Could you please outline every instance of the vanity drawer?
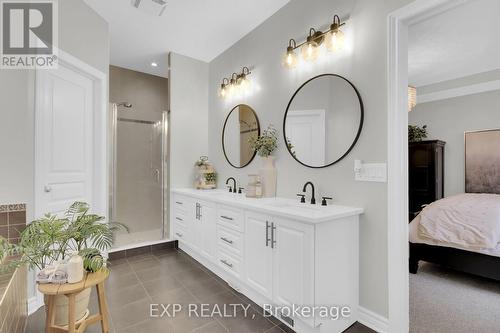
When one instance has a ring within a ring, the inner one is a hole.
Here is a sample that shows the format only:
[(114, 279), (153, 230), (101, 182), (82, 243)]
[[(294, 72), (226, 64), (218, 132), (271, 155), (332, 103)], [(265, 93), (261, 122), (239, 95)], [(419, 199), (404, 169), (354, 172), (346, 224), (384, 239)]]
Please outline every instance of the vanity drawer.
[(181, 225), (185, 227), (187, 226), (187, 215), (185, 212), (178, 210), (177, 209), (174, 213), (174, 222)]
[(217, 262), (219, 266), (220, 267), (227, 272), (231, 273), (232, 274), (237, 277), (240, 277), (241, 273), (241, 262), (228, 252), (224, 250), (222, 250), (219, 246), (217, 257)]
[(243, 233), (244, 228), (244, 224), (243, 213), (239, 210), (238, 210), (224, 206), (219, 206), (218, 211), (218, 223), (222, 225), (231, 229), (236, 230)]
[(174, 240), (178, 240), (183, 242), (187, 242), (187, 228), (183, 225), (179, 224), (181, 223), (174, 222), (173, 234), (173, 238)]
[(236, 255), (241, 259), (243, 252), (243, 239), (242, 234), (238, 232), (223, 226), (219, 224), (217, 227), (217, 243), (220, 248), (230, 251)]
[(174, 212), (182, 212), (186, 213), (188, 210), (188, 208), (190, 200), (186, 197), (181, 195), (175, 194), (173, 197), (173, 207)]

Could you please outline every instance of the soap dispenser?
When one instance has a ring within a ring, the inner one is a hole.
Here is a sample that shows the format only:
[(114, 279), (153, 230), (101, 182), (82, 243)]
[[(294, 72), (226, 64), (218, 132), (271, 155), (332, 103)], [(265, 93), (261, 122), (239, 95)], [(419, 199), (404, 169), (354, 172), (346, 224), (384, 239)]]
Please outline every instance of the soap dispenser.
[(81, 256), (76, 252), (74, 252), (69, 260), (68, 259), (67, 266), (67, 279), (68, 283), (75, 283), (80, 282), (83, 278), (84, 273), (83, 260)]

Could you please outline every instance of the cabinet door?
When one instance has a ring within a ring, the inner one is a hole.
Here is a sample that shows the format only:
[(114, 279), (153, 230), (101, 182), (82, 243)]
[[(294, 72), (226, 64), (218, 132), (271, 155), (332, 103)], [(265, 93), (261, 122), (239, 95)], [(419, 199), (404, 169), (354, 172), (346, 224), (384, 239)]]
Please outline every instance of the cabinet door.
[(275, 242), (273, 245), (273, 290), (274, 296), (273, 300), (276, 305), (283, 305), (290, 306), (293, 304), (314, 305), (314, 282), (313, 278), (314, 274), (314, 227), (310, 225), (282, 219), (275, 218), (274, 223), (273, 238)]
[(198, 201), (194, 201), (190, 207), (190, 211), (191, 219), (190, 217), (191, 225), (189, 233), (190, 238), (189, 239), (191, 248), (199, 253), (201, 252), (202, 240), (202, 224), (201, 217), (199, 213), (200, 209), (201, 209), (201, 205)]
[(267, 216), (253, 213), (247, 213), (245, 219), (245, 230), (244, 239), (245, 249), (244, 253), (245, 275), (246, 282), (257, 291), (272, 300), (272, 251), (270, 241), (265, 240), (267, 235), (270, 240), (270, 227), (271, 221)]
[(215, 224), (216, 216), (216, 211), (214, 207), (206, 205), (201, 205), (199, 214), (201, 215), (201, 247), (200, 249), (203, 256), (210, 260), (213, 260), (215, 256), (216, 232), (216, 222)]

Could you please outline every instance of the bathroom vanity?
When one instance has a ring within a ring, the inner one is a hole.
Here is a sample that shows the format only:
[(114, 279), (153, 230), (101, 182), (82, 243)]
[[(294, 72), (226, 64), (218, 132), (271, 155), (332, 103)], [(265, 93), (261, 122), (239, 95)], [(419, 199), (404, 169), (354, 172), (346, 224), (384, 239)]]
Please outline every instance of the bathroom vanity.
[[(364, 210), (360, 208), (333, 205), (325, 206), (308, 204), (289, 199), (278, 198), (258, 199), (247, 198), (243, 195), (214, 190), (206, 191), (187, 189), (173, 189), (171, 197), (171, 238), (177, 240), (181, 249), (226, 281), (229, 285), (245, 295), (261, 306), (268, 305), (273, 306), (273, 314), (297, 332), (340, 333), (358, 320), (359, 228), (359, 216)], [(321, 307), (333, 307), (340, 312), (343, 307), (350, 307), (350, 316), (332, 321), (331, 314), (326, 316)], [(314, 315), (306, 311), (316, 306)], [(289, 314), (293, 307), (301, 309)]]

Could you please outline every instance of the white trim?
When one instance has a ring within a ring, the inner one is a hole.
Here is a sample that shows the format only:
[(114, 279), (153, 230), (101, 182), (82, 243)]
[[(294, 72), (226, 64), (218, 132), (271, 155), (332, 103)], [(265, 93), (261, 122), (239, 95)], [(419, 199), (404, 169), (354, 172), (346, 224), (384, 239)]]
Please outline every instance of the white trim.
[(393, 12), (388, 15), (387, 41), (388, 49), (387, 69), (388, 87), (388, 144), (388, 252), (388, 324), (387, 333), (401, 333), (409, 331), (409, 288), (408, 255), (408, 162), (407, 126), (408, 122), (407, 101), (408, 67), (408, 24), (424, 19), (450, 9), (465, 2), (465, 0), (416, 0), (408, 5)]
[(123, 246), (117, 247), (111, 249), (106, 253), (112, 253), (125, 250), (143, 247), (146, 246), (155, 245), (164, 243), (175, 242), (173, 241), (175, 240), (166, 238), (166, 239), (157, 240), (153, 241), (144, 241), (144, 242), (128, 244)]
[(384, 333), (388, 332), (388, 319), (361, 306), (358, 309), (358, 321), (362, 324), (375, 331), (379, 333)]
[(44, 305), (43, 301), (43, 297), (41, 298), (36, 296), (32, 296), (34, 297), (29, 298), (27, 304), (28, 302), (28, 315), (31, 315)]
[(417, 104), (425, 103), (435, 101), (458, 97), (464, 96), (491, 91), (500, 90), (500, 80), (495, 80), (493, 81), (485, 82), (456, 88), (448, 89), (420, 95), (418, 95)]

